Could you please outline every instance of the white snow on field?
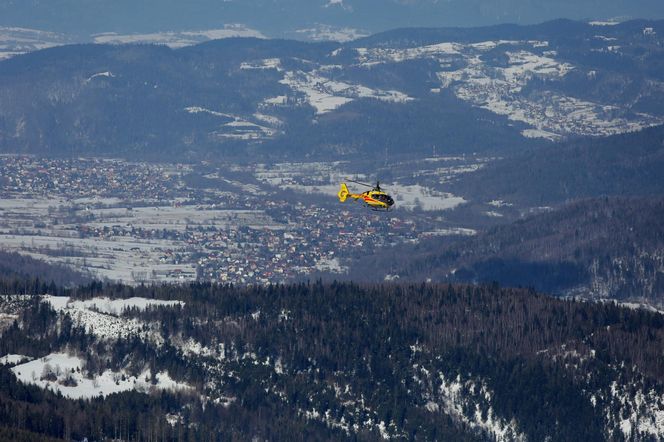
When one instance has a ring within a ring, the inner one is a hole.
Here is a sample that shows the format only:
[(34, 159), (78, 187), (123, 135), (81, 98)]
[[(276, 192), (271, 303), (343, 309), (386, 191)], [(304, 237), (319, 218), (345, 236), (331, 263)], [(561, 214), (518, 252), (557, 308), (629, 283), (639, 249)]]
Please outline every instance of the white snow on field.
[(163, 32), (140, 34), (128, 34), (106, 33), (97, 34), (93, 36), (93, 42), (100, 44), (159, 44), (168, 46), (172, 48), (180, 48), (211, 40), (238, 37), (243, 37), (266, 38), (263, 34), (255, 30), (239, 24), (232, 24), (220, 29), (200, 30), (177, 32)]
[(526, 129), (521, 131), (522, 135), (527, 138), (541, 138), (548, 139), (552, 141), (555, 141), (561, 138), (561, 136), (557, 134), (550, 132), (538, 129)]
[(509, 207), (513, 206), (513, 204), (500, 200), (493, 200), (487, 203), (487, 204), (492, 206), (500, 208), (501, 207)]
[(278, 127), (283, 125), (283, 121), (276, 117), (269, 115), (261, 113), (254, 113), (253, 115), (256, 119), (265, 123), (273, 127)]
[(270, 69), (274, 69), (278, 71), (282, 71), (280, 58), (272, 58), (268, 59), (265, 59), (254, 62), (242, 62), (239, 69), (247, 70), (251, 70), (255, 69), (259, 70)]
[(452, 87), (457, 97), (497, 114), (507, 116), (510, 120), (523, 122), (533, 127), (521, 133), (527, 137), (541, 137), (555, 140), (558, 136), (571, 134), (594, 135), (608, 135), (639, 130), (658, 123), (659, 119), (644, 114), (636, 118), (622, 117), (620, 108), (586, 101), (546, 91), (530, 96), (521, 95), (522, 90), (533, 77), (541, 77), (554, 79), (563, 77), (574, 68), (566, 63), (559, 63), (550, 57), (540, 56), (523, 50), (516, 52), (508, 52), (510, 66), (506, 68), (487, 68), (478, 56), (467, 59), (468, 65), (459, 71), (439, 73), (443, 86)]
[(40, 30), (16, 27), (8, 27), (0, 26), (0, 60), (6, 59), (11, 57), (29, 52), (67, 44), (72, 42), (68, 37), (62, 34)]
[(335, 273), (345, 273), (348, 271), (348, 267), (342, 266), (338, 258), (322, 258), (316, 263), (315, 268), (321, 271), (327, 271)]
[(403, 208), (410, 210), (417, 208), (427, 211), (452, 209), (466, 202), (462, 197), (455, 196), (449, 193), (441, 192), (419, 185), (402, 185), (395, 183), (394, 188), (391, 192), (397, 206)]
[(59, 297), (47, 295), (42, 298), (57, 311), (68, 314), (76, 325), (82, 326), (85, 330), (101, 339), (110, 339), (127, 338), (133, 336), (138, 336), (152, 341), (159, 345), (163, 340), (158, 331), (158, 325), (145, 323), (133, 318), (124, 318), (115, 316), (130, 308), (136, 308), (142, 311), (151, 306), (167, 306), (182, 305), (181, 301), (171, 301), (141, 298), (135, 298), (111, 300), (107, 298), (95, 298), (83, 301), (73, 301), (68, 297)]
[(664, 314), (664, 310), (658, 308), (646, 303), (632, 302), (619, 302), (619, 305), (634, 310), (639, 310), (641, 309), (662, 314)]
[(0, 365), (15, 365), (27, 360), (31, 360), (32, 358), (27, 356), (15, 354), (7, 354), (7, 355), (0, 357)]
[(604, 41), (615, 41), (618, 39), (613, 37), (608, 37), (600, 35), (595, 35), (594, 38)]
[(137, 377), (129, 376), (122, 372), (115, 372), (108, 370), (90, 379), (86, 375), (84, 362), (81, 358), (63, 353), (52, 353), (47, 356), (16, 366), (11, 369), (20, 382), (33, 385), (56, 392), (60, 392), (63, 396), (73, 399), (84, 399), (132, 390), (146, 392), (154, 389), (185, 390), (192, 389), (189, 385), (174, 381), (165, 371), (155, 374), (156, 383), (150, 383), (151, 373), (147, 370)]
[(164, 300), (135, 297), (124, 299), (97, 298), (81, 301), (77, 300), (73, 301), (70, 300), (63, 305), (64, 300), (58, 299), (68, 297), (59, 297), (49, 296), (45, 300), (58, 309), (68, 308), (79, 309), (86, 309), (108, 314), (113, 315), (117, 315), (122, 314), (125, 310), (136, 309), (143, 311), (152, 306), (170, 306), (183, 305), (182, 301), (172, 300)]
[(286, 96), (275, 96), (277, 97), (273, 97), (265, 99), (262, 104), (265, 106), (266, 105), (271, 105), (275, 106), (284, 105), (288, 102), (288, 97)]
[(615, 20), (606, 20), (602, 21), (598, 20), (599, 21), (592, 21), (588, 23), (589, 25), (594, 26), (614, 26), (619, 24), (622, 22)]
[(439, 229), (422, 233), (425, 236), (453, 236), (457, 235), (462, 236), (474, 236), (477, 234), (477, 230), (467, 228), (442, 228), (444, 229)]
[(419, 47), (398, 49), (386, 48), (357, 48), (358, 60), (363, 65), (370, 66), (374, 64), (390, 62), (400, 62), (423, 58), (432, 58), (440, 60), (448, 60), (450, 55), (460, 55), (460, 51), (463, 49), (463, 45), (456, 43), (444, 42), (436, 44)]
[[(207, 109), (199, 106), (190, 106), (183, 109), (190, 114), (198, 114), (202, 113), (230, 120), (221, 124), (218, 129), (209, 134), (217, 138), (228, 139), (257, 140), (262, 140), (271, 138), (276, 135), (279, 131), (270, 127), (249, 121), (241, 117)], [(262, 117), (260, 120), (269, 124), (279, 120), (275, 118), (270, 118), (262, 114), (257, 114)]]
[[(261, 164), (257, 165), (254, 171), (254, 176), (260, 181), (285, 189), (295, 189), (301, 192), (325, 194), (336, 198), (340, 183), (346, 181), (350, 175), (358, 180), (367, 181), (366, 177), (353, 174), (344, 171), (345, 163), (312, 163), (279, 163), (268, 166)], [(452, 209), (466, 202), (463, 198), (454, 195), (417, 184), (411, 185), (403, 185), (395, 181), (386, 190), (395, 199), (395, 207), (410, 210), (417, 208), (428, 211)], [(448, 177), (456, 174), (472, 172), (480, 168), (473, 165), (460, 165), (455, 167), (437, 168), (431, 172), (441, 177), (441, 181)], [(354, 192), (367, 190), (364, 188), (355, 189), (353, 184), (349, 183), (350, 190)], [(441, 158), (435, 160), (446, 161), (450, 158)]]
[(232, 115), (216, 111), (211, 110), (198, 106), (190, 106), (183, 109), (188, 113), (193, 114), (204, 113), (215, 116), (220, 117), (227, 118), (233, 120), (237, 118)]
[(368, 33), (357, 29), (346, 27), (335, 27), (324, 25), (318, 25), (317, 27), (300, 29), (295, 31), (297, 34), (307, 40), (316, 41), (329, 41), (346, 42), (358, 39), (367, 36)]

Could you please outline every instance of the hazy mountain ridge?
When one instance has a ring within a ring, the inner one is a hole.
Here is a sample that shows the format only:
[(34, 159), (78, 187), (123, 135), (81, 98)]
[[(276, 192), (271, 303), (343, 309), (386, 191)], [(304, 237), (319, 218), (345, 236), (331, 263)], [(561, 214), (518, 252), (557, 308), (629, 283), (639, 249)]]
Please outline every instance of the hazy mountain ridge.
[(320, 24), (341, 28), (348, 27), (360, 28), (375, 32), (402, 26), (406, 23), (410, 26), (479, 26), (500, 23), (536, 23), (562, 17), (578, 20), (606, 21), (614, 17), (633, 18), (643, 17), (664, 18), (664, 6), (656, 0), (641, 0), (633, 2), (614, 0), (602, 2), (600, 7), (596, 1), (560, 2), (513, 0), (498, 3), (486, 0), (452, 0), (443, 2), (431, 0), (406, 1), (396, 0), (329, 0), (227, 1), (199, 0), (184, 4), (174, 1), (143, 0), (139, 1), (118, 0), (110, 3), (97, 0), (83, 3), (72, 0), (61, 0), (45, 3), (34, 0), (20, 2), (10, 1), (0, 4), (0, 24), (47, 29), (53, 31), (68, 32), (72, 29), (88, 33), (113, 32), (154, 32), (166, 29), (179, 30), (205, 27), (211, 28), (221, 23), (245, 23), (270, 36), (281, 36)]
[(531, 206), (557, 205), (577, 199), (607, 196), (661, 196), (664, 192), (664, 176), (660, 173), (664, 165), (664, 126), (659, 126), (636, 133), (618, 135), (610, 137), (578, 139), (522, 153), (489, 165), (476, 173), (465, 176), (449, 185), (454, 191), (487, 201), (498, 200)]
[(169, 151), (183, 158), (256, 151), (279, 155), (308, 151), (323, 157), (372, 152), (380, 144), (395, 153), (430, 150), (436, 143), (440, 153), (503, 151), (533, 145), (532, 138), (556, 139), (579, 135), (607, 135), (638, 130), (664, 122), (664, 112), (656, 104), (664, 90), (661, 74), (663, 22), (634, 22), (608, 27), (569, 22), (558, 31), (557, 23), (528, 27), (503, 26), (487, 30), (395, 31), (397, 36), (411, 36), (408, 45), (394, 43), (389, 34), (341, 45), (337, 43), (310, 44), (284, 40), (232, 39), (214, 41), (173, 51), (163, 47), (83, 45), (48, 49), (1, 62), (0, 149), (5, 152), (154, 156), (156, 151)]

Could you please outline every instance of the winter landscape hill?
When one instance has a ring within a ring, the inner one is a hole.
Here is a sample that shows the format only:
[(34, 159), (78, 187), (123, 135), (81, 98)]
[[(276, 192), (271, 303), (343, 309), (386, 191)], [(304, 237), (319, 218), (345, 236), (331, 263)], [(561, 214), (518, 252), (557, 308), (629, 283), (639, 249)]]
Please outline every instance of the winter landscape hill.
[(596, 300), (616, 299), (625, 302), (649, 304), (660, 308), (664, 306), (664, 241), (664, 233), (660, 219), (664, 216), (662, 198), (606, 198), (576, 201), (555, 210), (550, 209), (510, 224), (495, 227), (474, 237), (455, 241), (434, 238), (416, 245), (399, 247), (374, 256), (361, 259), (351, 267), (355, 272), (348, 277), (358, 279), (370, 274), (376, 279), (399, 277), (411, 281), (432, 280), (437, 281), (486, 283), (497, 282), (504, 286), (532, 287), (548, 293), (565, 296), (576, 296)]
[[(495, 286), (311, 284), (242, 289), (205, 284), (136, 288), (94, 284), (72, 291), (54, 290), (62, 296), (3, 296), (1, 305), (6, 317), (0, 348), (5, 356), (0, 371), (1, 432), (33, 437), (118, 439), (201, 440), (213, 434), (217, 440), (258, 438), (308, 440), (316, 439), (481, 440), (659, 440), (664, 434), (662, 415), (664, 392), (661, 355), (664, 321), (661, 314), (606, 305), (558, 300), (523, 289), (499, 289)], [(45, 286), (4, 282), (2, 292), (23, 289), (23, 293), (41, 293)]]
[(453, 191), (489, 200), (500, 200), (531, 205), (557, 205), (571, 200), (604, 196), (660, 196), (664, 187), (664, 176), (660, 173), (664, 164), (664, 127), (660, 126), (633, 133), (609, 137), (577, 139), (524, 152), (490, 164), (485, 168), (451, 185)]
[[(605, 2), (598, 13), (597, 2), (490, 1), (199, 1), (200, 10), (183, 1), (0, 2), (0, 149), (0, 440), (111, 441), (254, 440), (655, 441), (664, 439), (664, 99), (664, 11), (660, 2)], [(358, 192), (378, 181), (397, 201), (391, 212), (378, 212), (335, 198), (341, 181)], [(649, 17), (653, 20), (604, 20), (619, 15)], [(533, 23), (561, 16), (577, 18)]]
[(374, 154), (376, 148), (388, 149), (391, 156), (413, 151), (430, 152), (434, 146), (439, 153), (504, 152), (578, 136), (605, 136), (639, 130), (664, 123), (662, 53), (664, 22), (633, 21), (611, 26), (568, 21), (558, 21), (532, 26), (501, 26), (473, 29), (403, 29), (345, 43), (304, 43), (284, 40), (232, 39), (218, 40), (178, 49), (149, 45), (76, 45), (52, 48), (0, 61), (0, 147), (1, 151), (55, 155), (93, 155), (152, 158), (166, 151), (180, 159), (208, 158), (217, 154), (239, 157), (250, 151), (281, 156), (308, 152), (322, 159)]

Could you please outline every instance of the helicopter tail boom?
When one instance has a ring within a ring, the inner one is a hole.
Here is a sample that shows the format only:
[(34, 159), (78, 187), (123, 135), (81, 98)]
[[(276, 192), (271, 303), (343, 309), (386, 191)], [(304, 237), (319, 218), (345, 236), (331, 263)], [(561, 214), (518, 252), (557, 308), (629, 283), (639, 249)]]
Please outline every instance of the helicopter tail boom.
[(338, 195), (340, 202), (345, 202), (350, 192), (349, 191), (345, 183), (342, 183), (341, 186), (340, 191), (339, 189)]

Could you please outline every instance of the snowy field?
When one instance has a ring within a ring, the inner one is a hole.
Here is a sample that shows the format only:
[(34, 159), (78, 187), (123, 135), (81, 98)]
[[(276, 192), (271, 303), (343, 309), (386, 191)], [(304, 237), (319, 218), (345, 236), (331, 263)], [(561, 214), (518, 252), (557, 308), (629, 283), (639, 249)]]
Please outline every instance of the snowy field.
[(10, 27), (0, 26), (0, 60), (6, 59), (15, 56), (34, 51), (71, 43), (70, 39), (64, 35), (58, 33), (18, 27)]
[[(346, 182), (352, 192), (360, 193), (368, 189), (349, 181), (350, 177), (354, 180), (370, 183), (371, 179), (365, 175), (352, 174), (348, 170), (349, 162), (312, 162), (308, 163), (279, 163), (272, 165), (258, 164), (253, 175), (260, 181), (275, 187), (308, 193), (325, 195), (335, 198), (341, 182)], [(390, 183), (384, 183), (385, 190), (395, 198), (395, 210), (414, 210), (435, 211), (452, 209), (466, 202), (463, 198), (431, 187), (418, 184), (403, 184), (398, 179)], [(442, 186), (454, 177), (466, 173), (471, 173), (480, 169), (488, 159), (469, 159), (453, 157), (427, 158), (413, 162), (409, 166), (418, 170), (408, 178), (432, 177)]]
[[(174, 255), (184, 255), (191, 252), (192, 246), (182, 240), (174, 239), (142, 238), (128, 233), (132, 231), (183, 233), (192, 228), (225, 230), (246, 227), (259, 229), (268, 228), (281, 228), (262, 210), (251, 210), (221, 209), (208, 205), (179, 205), (132, 207), (115, 198), (80, 198), (71, 200), (60, 197), (20, 197), (0, 199), (0, 247), (6, 251), (13, 251), (52, 263), (63, 264), (77, 270), (83, 270), (98, 278), (129, 283), (151, 282), (183, 282), (196, 280), (196, 262), (174, 262)], [(108, 229), (120, 229), (121, 235), (87, 235), (82, 237), (78, 229), (81, 223), (64, 221), (64, 215), (83, 217), (86, 230), (101, 232)], [(230, 184), (246, 187), (243, 183), (229, 182)], [(199, 251), (206, 252), (202, 246)]]
[(171, 307), (184, 305), (183, 302), (175, 300), (164, 300), (135, 297), (124, 299), (94, 298), (83, 301), (77, 300), (72, 301), (68, 296), (44, 296), (44, 301), (50, 304), (56, 311), (71, 310), (90, 310), (109, 315), (116, 316), (122, 314), (125, 310), (135, 309), (139, 311), (145, 311), (148, 307), (161, 306)]
[(206, 41), (227, 38), (241, 37), (266, 38), (263, 34), (256, 30), (240, 24), (230, 24), (219, 29), (161, 32), (141, 34), (122, 34), (111, 32), (92, 35), (94, 43), (103, 44), (156, 44), (165, 45), (172, 48), (180, 48), (195, 45)]
[[(123, 371), (117, 372), (106, 370), (101, 374), (90, 378), (86, 372), (83, 359), (66, 353), (52, 353), (47, 356), (14, 366), (11, 370), (20, 382), (37, 386), (60, 394), (71, 399), (85, 399), (133, 390), (144, 392), (155, 390), (189, 390), (193, 388), (186, 384), (174, 381), (165, 371), (155, 374), (156, 383), (151, 382), (151, 373), (148, 369), (138, 376), (130, 376)], [(17, 355), (9, 355), (16, 359)]]

